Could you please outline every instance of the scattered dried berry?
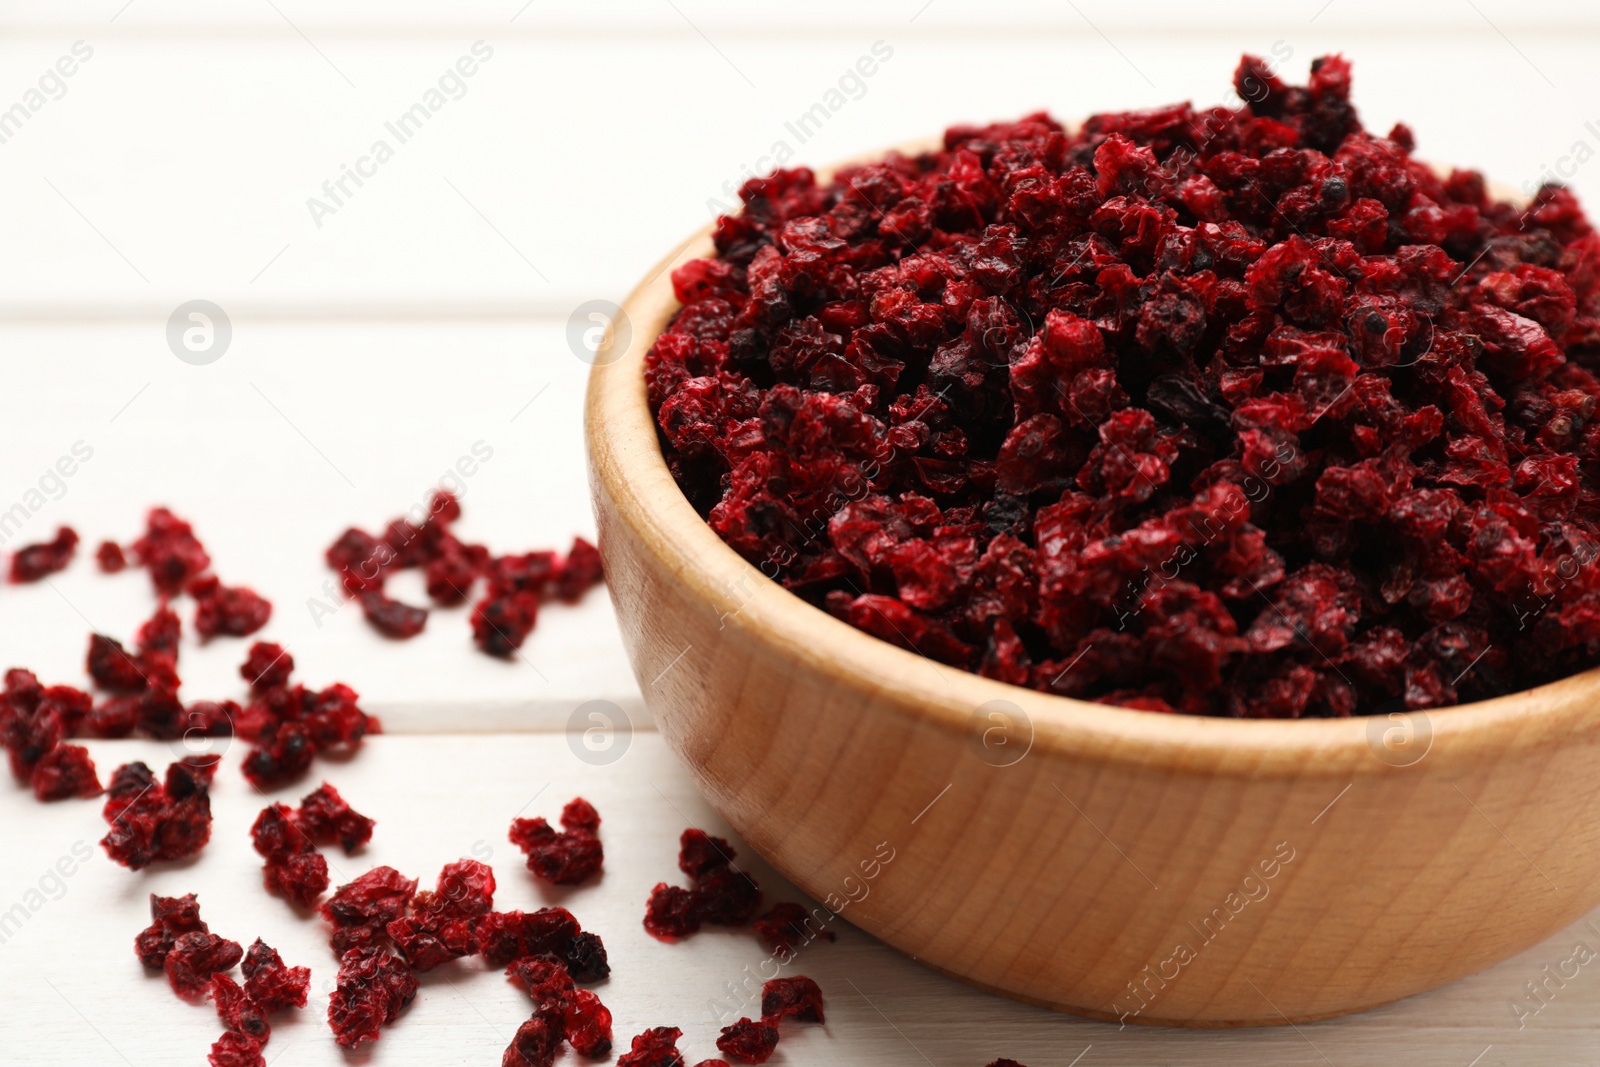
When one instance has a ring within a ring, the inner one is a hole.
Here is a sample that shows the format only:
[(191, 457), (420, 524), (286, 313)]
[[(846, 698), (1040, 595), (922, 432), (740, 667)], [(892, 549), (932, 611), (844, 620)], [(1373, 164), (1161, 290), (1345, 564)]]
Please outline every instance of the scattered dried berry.
[(514, 820), (508, 838), (527, 855), (527, 867), (542, 879), (555, 885), (576, 885), (599, 873), (603, 863), (603, 847), (597, 836), (600, 819), (593, 806), (581, 798), (575, 798), (563, 811), (561, 819), (564, 832), (557, 832), (543, 817)]
[(559, 1050), (562, 1037), (560, 1019), (537, 1014), (521, 1024), (503, 1056), (502, 1067), (551, 1067)]
[(10, 580), (14, 583), (35, 582), (64, 569), (70, 564), (79, 540), (77, 533), (69, 527), (61, 526), (52, 541), (25, 546), (18, 550), (11, 559)]
[(251, 646), (246, 660), (239, 671), (254, 693), (266, 692), (286, 686), (294, 668), (294, 658), (278, 644), (265, 642), (256, 642)]
[(337, 841), (346, 854), (350, 855), (370, 841), (376, 821), (355, 811), (332, 786), (325, 782), (318, 789), (302, 798), (296, 817), (299, 828), (314, 841), (323, 842)]
[(681, 1029), (674, 1027), (654, 1027), (633, 1038), (630, 1051), (619, 1057), (616, 1067), (685, 1067), (685, 1061), (675, 1045), (682, 1034)]
[(568, 1001), (564, 1016), (564, 1033), (569, 1044), (581, 1055), (593, 1058), (607, 1057), (611, 1051), (613, 1040), (611, 1013), (593, 992), (586, 990), (575, 990)]
[(492, 870), (480, 861), (464, 859), (445, 866), (439, 875), (435, 890), (416, 893), (410, 902), (409, 913), (388, 923), (386, 928), (397, 949), (415, 971), (426, 971), (448, 961), (474, 954), (477, 950), (477, 922), (492, 911), (495, 880)]
[(213, 1067), (265, 1067), (266, 1063), (262, 1050), (264, 1043), (257, 1039), (235, 1031), (227, 1031), (213, 1045), (208, 1056), (208, 1063)]
[(194, 893), (174, 898), (162, 897), (152, 893), (150, 897), (151, 925), (137, 936), (135, 944), (136, 953), (144, 966), (154, 969), (162, 967), (178, 936), (192, 932), (208, 932), (208, 926), (200, 919), (199, 906)]
[[(260, 789), (267, 790), (297, 780), (308, 770), (316, 752), (352, 751), (368, 733), (377, 733), (382, 728), (377, 720), (360, 710), (357, 693), (346, 685), (336, 684), (319, 691), (287, 682), (292, 660), (285, 666), (270, 665), (255, 677), (278, 684), (256, 686), (250, 702), (238, 719), (237, 732), (253, 746), (244, 759), (243, 774)], [(252, 658), (266, 660), (266, 652), (252, 649)], [(241, 669), (250, 671), (251, 660)]]
[(59, 744), (42, 755), (31, 771), (31, 786), (36, 799), (43, 801), (63, 800), (72, 797), (89, 798), (97, 796), (102, 792), (94, 764), (87, 750), (81, 746), (70, 744)]
[(755, 1064), (767, 1062), (779, 1042), (778, 1028), (763, 1021), (753, 1021), (747, 1018), (742, 1018), (735, 1023), (723, 1029), (716, 1043), (717, 1049), (737, 1062)]
[(417, 880), (406, 878), (393, 868), (379, 865), (337, 890), (334, 895), (320, 905), (319, 911), (332, 927), (330, 941), (335, 952), (344, 953), (352, 949), (366, 949), (385, 944), (388, 938), (387, 925), (404, 914), (416, 892)]
[(793, 959), (800, 947), (818, 937), (831, 942), (837, 939), (832, 931), (823, 930), (813, 915), (800, 905), (790, 902), (782, 902), (775, 905), (764, 915), (752, 921), (752, 929), (767, 945), (777, 959), (785, 961)]
[(579, 931), (568, 945), (563, 958), (569, 972), (576, 982), (587, 984), (601, 981), (610, 975), (608, 955), (601, 938), (592, 932)]
[(110, 574), (118, 573), (125, 569), (128, 564), (126, 556), (122, 548), (116, 542), (107, 540), (102, 542), (96, 549), (96, 558), (99, 568), (103, 573)]
[(222, 635), (240, 637), (247, 636), (262, 628), (270, 618), (272, 610), (271, 603), (252, 590), (244, 587), (225, 587), (212, 579), (197, 586), (191, 583), (190, 592), (196, 597), (195, 630), (204, 639)]
[(661, 883), (654, 888), (648, 901), (644, 925), (652, 935), (664, 940), (672, 940), (694, 934), (704, 922), (733, 926), (748, 924), (760, 906), (761, 892), (753, 878), (732, 865), (736, 852), (727, 841), (691, 827), (680, 838), (679, 868), (692, 879), (695, 887), (687, 890)]
[(197, 930), (178, 935), (163, 962), (163, 968), (174, 991), (186, 999), (197, 1000), (209, 989), (213, 975), (230, 970), (242, 960), (243, 950), (239, 944), (204, 930)]
[(156, 782), (150, 769), (143, 763), (126, 764), (113, 772), (103, 813), (111, 828), (100, 844), (115, 862), (138, 871), (153, 862), (178, 860), (196, 854), (209, 840), (212, 823), (208, 787), (216, 762), (190, 759), (169, 765), (164, 784)]
[(311, 839), (299, 826), (295, 813), (282, 803), (274, 803), (260, 813), (251, 830), (254, 848), (266, 861), (263, 871), (264, 886), (270, 894), (284, 896), (303, 908), (311, 908), (330, 884), (327, 861), (316, 849)]
[(353, 948), (342, 955), (335, 988), (329, 999), (328, 1019), (337, 1043), (345, 1049), (354, 1049), (362, 1043), (379, 1039), (381, 1026), (393, 1021), (414, 998), (418, 988), (418, 980), (404, 961), (380, 946)]
[(515, 960), (544, 955), (566, 962), (570, 959), (577, 945), (583, 945), (582, 953), (592, 960), (598, 959), (604, 967), (604, 949), (597, 936), (579, 943), (579, 936), (585, 933), (571, 912), (562, 907), (545, 907), (530, 913), (519, 911), (487, 913), (477, 921), (478, 952), (490, 967), (504, 967)]
[(1524, 206), (1491, 200), (1480, 174), (1439, 174), (1413, 157), (1410, 131), (1365, 131), (1350, 101), (1350, 64), (1333, 55), (1314, 61), (1308, 87), (1288, 86), (1249, 56), (1234, 76), (1248, 102), (1239, 109), (1170, 107), (1094, 116), (1072, 133), (1042, 113), (1008, 124), (951, 127), (938, 150), (845, 168), (823, 185), (807, 169), (782, 170), (742, 186), (743, 211), (717, 220), (716, 255), (673, 271), (680, 311), (648, 352), (644, 376), (668, 464), (685, 495), (729, 546), (798, 595), (868, 633), (954, 666), (1049, 692), (1143, 709), (1241, 717), (1322, 717), (1433, 707), (1501, 695), (1600, 664), (1600, 362), (1600, 239), (1569, 189), (1547, 184)]
[(822, 993), (816, 982), (806, 976), (794, 976), (787, 978), (777, 978), (764, 983), (762, 989), (761, 1012), (764, 1021), (776, 1025), (787, 1017), (799, 1021), (821, 1023), (825, 1022)]
[(132, 551), (139, 564), (148, 570), (157, 593), (165, 597), (175, 596), (208, 570), (210, 559), (203, 546), (194, 535), (191, 525), (162, 506), (148, 512), (145, 533), (132, 544)]
[(284, 964), (278, 952), (268, 946), (258, 938), (246, 953), (241, 968), (246, 980), (245, 989), (250, 999), (260, 1011), (270, 1014), (293, 1008), (303, 1008), (306, 1004), (310, 979), (310, 970), (304, 966), (290, 968)]
[(245, 989), (225, 974), (217, 973), (212, 976), (207, 993), (215, 1005), (218, 1015), (226, 1029), (239, 1032), (265, 1043), (270, 1036), (270, 1027), (263, 1012), (251, 999)]

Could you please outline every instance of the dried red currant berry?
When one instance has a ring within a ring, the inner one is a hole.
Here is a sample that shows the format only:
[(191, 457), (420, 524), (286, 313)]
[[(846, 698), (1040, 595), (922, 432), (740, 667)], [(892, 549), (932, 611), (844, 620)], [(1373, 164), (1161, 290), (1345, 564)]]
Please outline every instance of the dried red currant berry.
[(261, 1011), (269, 1014), (291, 1008), (303, 1008), (306, 1004), (310, 980), (310, 970), (302, 966), (290, 968), (284, 964), (279, 953), (258, 938), (246, 953), (241, 968), (245, 978), (245, 990), (251, 1000)]
[(330, 784), (324, 782), (320, 787), (302, 799), (296, 815), (297, 823), (301, 830), (314, 841), (322, 842), (337, 841), (346, 854), (350, 855), (370, 841), (376, 821), (355, 811)]
[(697, 882), (713, 871), (729, 867), (736, 855), (735, 849), (725, 839), (707, 834), (702, 830), (692, 828), (684, 831), (680, 838), (679, 869)]
[(702, 902), (697, 892), (659, 882), (650, 895), (644, 920), (645, 929), (656, 938), (669, 941), (691, 935), (700, 930)]
[(136, 633), (136, 645), (140, 653), (155, 651), (167, 652), (176, 656), (181, 635), (181, 619), (163, 602), (152, 616), (142, 624)]
[(297, 780), (304, 775), (311, 765), (315, 751), (306, 727), (299, 722), (288, 722), (277, 729), (272, 737), (254, 747), (247, 753), (242, 765), (243, 775), (258, 789), (265, 792)]
[(731, 867), (710, 872), (698, 883), (699, 915), (703, 921), (719, 925), (739, 926), (748, 923), (760, 907), (762, 896), (758, 884), (747, 874)]
[(263, 885), (270, 894), (282, 896), (304, 909), (312, 908), (330, 883), (326, 858), (316, 851), (306, 851), (267, 861), (263, 868)]
[(386, 926), (403, 914), (416, 892), (417, 880), (406, 878), (393, 868), (379, 865), (337, 890), (318, 910), (332, 926), (331, 942), (336, 952), (381, 944), (387, 937)]
[(232, 969), (242, 958), (243, 950), (237, 943), (203, 930), (179, 934), (163, 962), (163, 968), (174, 991), (186, 999), (198, 1000), (206, 991), (214, 974)]
[(577, 982), (587, 984), (601, 981), (610, 975), (608, 955), (602, 940), (599, 936), (591, 932), (584, 931), (574, 935), (564, 955), (564, 961), (573, 979)]
[(682, 1035), (681, 1029), (674, 1027), (656, 1027), (645, 1031), (633, 1038), (630, 1051), (619, 1057), (616, 1067), (684, 1067), (685, 1061), (675, 1045)]
[(294, 658), (278, 644), (265, 642), (256, 642), (251, 646), (246, 660), (240, 669), (240, 674), (250, 685), (252, 692), (258, 693), (287, 685), (294, 668)]
[(509, 833), (509, 839), (527, 855), (527, 868), (548, 883), (559, 885), (576, 885), (599, 873), (603, 864), (603, 847), (595, 832), (599, 824), (599, 816), (587, 802), (579, 798), (564, 810), (562, 818), (566, 832), (557, 832), (543, 817), (514, 820)]
[(412, 900), (409, 914), (388, 923), (386, 929), (401, 954), (416, 971), (427, 971), (445, 962), (473, 954), (477, 949), (476, 920), (491, 913), (495, 883), (492, 869), (476, 860), (462, 860), (444, 867), (433, 891), (418, 892)]
[(596, 1058), (608, 1057), (612, 1047), (612, 1015), (596, 995), (588, 990), (576, 990), (565, 1007), (564, 1028), (566, 1040), (580, 1055)]
[(552, 1018), (536, 1014), (521, 1024), (503, 1056), (502, 1067), (551, 1067), (559, 1051), (562, 1038), (560, 1017)]
[(821, 1023), (825, 1022), (822, 993), (815, 981), (803, 975), (766, 981), (762, 987), (761, 1013), (764, 1021), (776, 1025), (787, 1017), (799, 1021)]
[(138, 693), (146, 687), (145, 673), (136, 659), (128, 653), (122, 644), (114, 639), (100, 634), (92, 634), (90, 640), (85, 667), (97, 686), (108, 691), (118, 693)]
[(477, 545), (465, 545), (452, 539), (437, 558), (429, 561), (425, 568), (425, 585), (428, 595), (435, 603), (445, 606), (460, 604), (466, 600), (476, 579), (488, 562), (488, 551)]
[[(153, 862), (183, 859), (198, 852), (209, 841), (212, 819), (206, 786), (215, 767), (202, 768), (183, 761), (168, 768), (167, 786), (156, 782), (148, 767), (140, 763), (125, 765), (113, 773), (103, 814), (112, 827), (100, 844), (114, 861), (137, 871)], [(178, 789), (177, 797), (170, 790)]]
[(574, 541), (566, 557), (562, 560), (554, 581), (554, 592), (557, 598), (569, 603), (575, 603), (590, 588), (603, 581), (603, 568), (599, 551), (585, 539), (578, 537)]
[(582, 932), (580, 925), (568, 910), (560, 907), (546, 907), (530, 913), (520, 911), (492, 912), (482, 916), (477, 923), (478, 951), (489, 967), (505, 967), (514, 960), (547, 954), (559, 959), (564, 958), (576, 937)]
[(210, 564), (210, 559), (189, 524), (165, 508), (155, 508), (148, 513), (145, 533), (133, 543), (132, 550), (141, 565), (148, 570), (157, 593), (166, 596), (175, 596), (206, 571)]
[(716, 1043), (718, 1050), (739, 1063), (757, 1064), (766, 1062), (771, 1056), (779, 1041), (778, 1027), (746, 1018), (742, 1018), (735, 1023), (723, 1029)]
[(61, 526), (52, 541), (25, 546), (18, 550), (11, 559), (10, 580), (14, 583), (36, 582), (51, 574), (65, 569), (73, 557), (79, 538), (76, 532), (69, 527)]
[(823, 930), (813, 915), (800, 905), (790, 902), (783, 902), (774, 905), (766, 914), (752, 921), (752, 929), (765, 942), (776, 958), (787, 961), (794, 958), (798, 948), (819, 937), (831, 942), (837, 939), (833, 932)]
[(986, 1067), (1024, 1067), (1019, 1062), (1008, 1058), (994, 1060)]
[(219, 1017), (227, 1029), (245, 1034), (265, 1042), (270, 1035), (270, 1027), (263, 1013), (242, 987), (225, 974), (217, 973), (212, 975), (207, 993), (215, 1005)]
[(707, 1059), (696, 1064), (695, 1067), (731, 1067), (726, 1061), (719, 1059)]
[(188, 932), (207, 932), (209, 927), (201, 920), (196, 895), (191, 893), (181, 897), (162, 897), (152, 893), (150, 897), (151, 925), (137, 936), (135, 945), (137, 954), (144, 967), (161, 968), (177, 937)]
[(427, 609), (414, 607), (386, 597), (383, 593), (373, 590), (360, 593), (360, 602), (364, 616), (379, 632), (393, 638), (402, 639), (413, 637), (423, 630), (428, 616)]
[(266, 1061), (262, 1053), (264, 1042), (248, 1035), (234, 1031), (224, 1033), (213, 1045), (208, 1056), (209, 1067), (266, 1067)]
[(344, 1049), (354, 1049), (364, 1042), (379, 1040), (381, 1026), (393, 1021), (414, 998), (418, 988), (418, 980), (401, 959), (380, 947), (347, 950), (342, 955), (334, 992), (330, 995), (328, 1018), (337, 1043)]
[(100, 543), (96, 550), (96, 560), (99, 568), (103, 573), (110, 574), (118, 573), (125, 569), (128, 563), (126, 556), (121, 546), (115, 542), (107, 540)]
[(575, 991), (574, 980), (561, 962), (549, 953), (515, 960), (506, 967), (506, 976), (517, 986), (527, 992), (534, 1005), (535, 1015), (562, 1016)]
[(194, 623), (196, 631), (203, 640), (222, 635), (240, 637), (247, 636), (262, 628), (270, 618), (272, 610), (271, 603), (252, 590), (244, 587), (226, 587), (219, 585), (198, 597)]
[(535, 593), (513, 592), (490, 596), (479, 603), (473, 611), (472, 626), (475, 642), (485, 653), (504, 658), (509, 657), (519, 649), (534, 628), (537, 620), (539, 601)]
[(36, 799), (43, 801), (61, 800), (73, 797), (88, 798), (100, 795), (102, 789), (98, 779), (95, 766), (86, 749), (81, 746), (69, 744), (59, 744), (45, 753), (34, 766), (31, 775), (31, 786)]
[(353, 594), (369, 589), (382, 588), (384, 570), (393, 560), (393, 551), (377, 537), (357, 528), (349, 528), (325, 551), (325, 560), (330, 568), (340, 573), (345, 589)]

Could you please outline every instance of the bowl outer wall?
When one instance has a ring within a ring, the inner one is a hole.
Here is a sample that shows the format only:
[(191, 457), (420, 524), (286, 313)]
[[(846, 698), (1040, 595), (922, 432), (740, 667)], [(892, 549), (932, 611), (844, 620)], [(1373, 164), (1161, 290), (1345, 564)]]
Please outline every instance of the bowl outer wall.
[[(642, 381), (642, 357), (676, 309), (669, 268), (712, 251), (707, 230), (679, 247), (625, 303), (633, 334), (626, 352), (603, 350), (591, 377), (585, 428), (601, 552), (631, 663), (656, 722), (713, 806), (774, 867), (843, 918), (922, 961), (987, 988), (1077, 1014), (1192, 1026), (1264, 1025), (1347, 1013), (1447, 983), (1537, 943), (1600, 903), (1600, 839), (1591, 820), (1599, 790), (1600, 671), (1485, 702), (1390, 720), (1233, 721), (1132, 711), (1020, 689), (936, 663), (859, 632), (787, 592), (721, 542), (684, 498), (662, 460)], [(1432, 734), (1421, 758), (1406, 766), (1382, 743), (1389, 730)]]

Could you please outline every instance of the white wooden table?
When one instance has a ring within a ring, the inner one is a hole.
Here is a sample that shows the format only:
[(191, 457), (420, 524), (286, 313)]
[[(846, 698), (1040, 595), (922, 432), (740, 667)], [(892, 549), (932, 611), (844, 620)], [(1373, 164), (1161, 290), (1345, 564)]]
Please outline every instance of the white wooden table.
[[(398, 2), (384, 6), (281, 0), (12, 0), (0, 10), (0, 117), (17, 102), (28, 114), (0, 127), (0, 193), (7, 208), (0, 269), (0, 514), (27, 505), (15, 546), (72, 522), (89, 542), (133, 536), (148, 505), (165, 502), (196, 522), (225, 580), (255, 585), (277, 604), (267, 635), (288, 645), (308, 683), (350, 682), (389, 729), (353, 762), (316, 768), (380, 824), (364, 856), (330, 855), (339, 880), (383, 862), (425, 879), (459, 856), (489, 856), (507, 908), (561, 901), (606, 939), (616, 971), (601, 990), (622, 1043), (647, 1025), (682, 1025), (690, 1062), (714, 1055), (711, 1004), (764, 955), (750, 935), (710, 931), (675, 947), (653, 942), (638, 925), (650, 886), (674, 875), (675, 836), (688, 824), (720, 827), (650, 726), (603, 595), (547, 611), (520, 660), (492, 662), (469, 645), (464, 611), (437, 611), (423, 636), (404, 646), (379, 640), (349, 605), (331, 614), (320, 551), (347, 524), (375, 526), (417, 500), (474, 445), (493, 452), (465, 482), (465, 533), (502, 550), (558, 545), (592, 530), (580, 453), (583, 364), (567, 343), (567, 318), (582, 301), (619, 298), (661, 253), (729, 197), (724, 187), (785, 144), (798, 161), (824, 162), (934, 132), (950, 121), (1220, 99), (1241, 50), (1281, 56), (1294, 79), (1314, 55), (1340, 48), (1355, 59), (1358, 104), (1373, 127), (1405, 117), (1429, 156), (1480, 166), (1515, 187), (1560, 168), (1591, 204), (1600, 203), (1600, 167), (1576, 161), (1600, 148), (1599, 14), (1574, 0), (1535, 7), (1493, 0), (1389, 8), (1367, 0), (1207, 5), (1017, 4), (999, 17), (974, 0), (739, 6), (728, 0)], [(1600, 1058), (1600, 969), (1585, 965), (1520, 1026), (1513, 1005), (1599, 931), (1584, 924), (1456, 986), (1351, 1019), (1259, 1032), (1173, 1032), (1084, 1022), (990, 997), (928, 971), (840, 922), (840, 941), (806, 950), (795, 970), (818, 979), (828, 996), (828, 1026), (787, 1030), (774, 1063), (974, 1066), (1007, 1055), (1027, 1064), (1590, 1064)], [(277, 1026), (268, 1057), (282, 1067), (346, 1063), (322, 1021), (334, 966), (320, 927), (264, 893), (245, 830), (265, 801), (239, 777), (233, 751), (215, 789), (216, 837), (198, 863), (134, 875), (95, 855), (58, 881), (48, 872), (103, 834), (97, 803), (40, 804), (0, 784), (0, 914), (27, 912), (0, 944), (0, 1064), (201, 1063), (219, 1027), (210, 1010), (182, 1004), (131, 955), (149, 892), (199, 892), (212, 927), (243, 942), (260, 935), (315, 973), (312, 1007)], [(90, 627), (127, 637), (152, 606), (142, 574), (103, 578), (85, 560), (46, 586), (0, 588), (0, 666), (29, 665), (48, 681), (84, 684), (81, 657)], [(527, 1007), (500, 975), (465, 962), (428, 975), (417, 1003), (361, 1063), (494, 1064)], [(609, 865), (600, 884), (557, 894), (538, 887), (503, 834), (519, 810), (546, 814), (581, 792), (602, 810)], [(193, 298), (217, 302), (233, 324), (229, 351), (206, 367), (175, 359), (164, 334), (172, 309)], [(602, 768), (578, 760), (568, 742), (568, 717), (588, 699), (618, 704), (635, 728), (625, 756)], [(238, 696), (240, 641), (183, 648), (186, 696)], [(877, 41), (892, 51), (803, 142), (791, 129)], [(91, 743), (103, 771), (133, 757), (165, 762), (167, 745)], [(306, 204), (348, 167), (372, 171), (317, 219)], [(434, 89), (441, 104), (402, 145), (386, 128)], [(57, 485), (45, 473), (80, 441), (94, 453)], [(755, 862), (771, 900), (796, 894)], [(380, 138), (395, 150), (385, 163), (362, 164)], [(476, 54), (472, 77), (439, 79)], [(71, 77), (39, 79), (74, 55)], [(410, 575), (395, 590), (420, 598)]]

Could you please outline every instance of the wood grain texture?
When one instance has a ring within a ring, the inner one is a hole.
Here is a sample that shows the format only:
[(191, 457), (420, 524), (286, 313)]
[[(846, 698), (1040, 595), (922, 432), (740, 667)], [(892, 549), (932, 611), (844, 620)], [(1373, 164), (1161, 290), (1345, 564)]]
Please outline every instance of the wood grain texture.
[(1024, 691), (946, 667), (861, 634), (786, 592), (720, 542), (678, 491), (661, 458), (640, 372), (643, 353), (675, 309), (669, 266), (710, 250), (704, 233), (677, 250), (629, 299), (633, 343), (591, 375), (587, 425), (592, 489), (611, 590), (635, 672), (659, 727), (716, 809), (778, 869), (821, 901), (846, 899), (885, 842), (898, 856), (852, 913), (861, 927), (924, 962), (987, 988), (1075, 1013), (1130, 1022), (1217, 1026), (1268, 1025), (1355, 1012), (1438, 986), (1502, 959), (1553, 933), (1600, 900), (1600, 837), (1588, 815), (1599, 797), (1595, 674), (1500, 699), (1398, 720), (1244, 722), (1146, 714)]

